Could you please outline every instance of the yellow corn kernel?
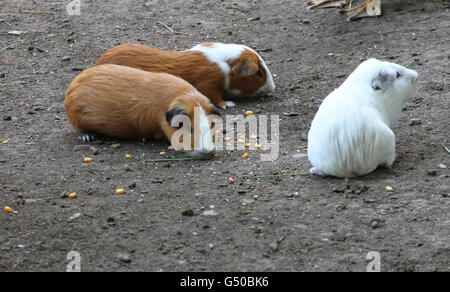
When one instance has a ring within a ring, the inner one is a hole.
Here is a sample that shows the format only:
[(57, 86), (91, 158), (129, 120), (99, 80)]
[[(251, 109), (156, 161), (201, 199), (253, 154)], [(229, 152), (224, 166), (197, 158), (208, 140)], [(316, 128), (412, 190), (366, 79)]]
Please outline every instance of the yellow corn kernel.
[(253, 112), (251, 111), (247, 111), (246, 114), (249, 115), (253, 115)]
[(230, 141), (231, 139), (231, 137), (225, 137), (224, 140), (226, 141)]
[(163, 156), (167, 155), (167, 153), (165, 152), (160, 152), (160, 155)]
[(95, 148), (92, 146), (88, 149), (91, 151), (94, 151)]
[(117, 189), (116, 192), (116, 194), (120, 195), (124, 193), (126, 191), (123, 189)]
[(255, 144), (255, 148), (257, 149), (261, 149), (261, 145), (257, 144)]
[(220, 129), (219, 131), (218, 129), (216, 132), (217, 135), (220, 135), (221, 133)]
[(11, 207), (7, 206), (5, 206), (4, 209), (4, 211), (8, 213), (12, 213), (13, 211)]
[(69, 198), (73, 198), (77, 197), (77, 194), (76, 193), (72, 193), (68, 195)]
[(127, 154), (126, 153), (125, 158), (132, 158), (133, 156), (129, 154)]
[(7, 144), (8, 143), (10, 139), (9, 139), (2, 141), (2, 144)]
[(93, 159), (88, 157), (86, 157), (85, 159), (84, 157), (84, 162), (89, 163), (93, 161)]
[(246, 148), (250, 148), (251, 145), (248, 143), (246, 143), (245, 146)]
[(235, 182), (235, 180), (234, 179), (230, 177), (229, 179), (228, 177), (228, 181), (230, 184), (234, 184)]
[(242, 158), (246, 158), (250, 155), (247, 153), (246, 153), (242, 155)]
[(387, 191), (393, 191), (393, 188), (389, 186), (386, 186), (385, 189)]
[(257, 135), (252, 135), (251, 134), (250, 139), (257, 139), (258, 138)]

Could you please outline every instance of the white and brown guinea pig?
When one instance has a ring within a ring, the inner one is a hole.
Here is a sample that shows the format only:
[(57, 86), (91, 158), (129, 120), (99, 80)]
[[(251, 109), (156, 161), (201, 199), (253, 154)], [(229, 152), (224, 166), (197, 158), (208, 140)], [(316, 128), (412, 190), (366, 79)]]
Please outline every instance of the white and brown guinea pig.
[[(178, 129), (170, 125), (174, 116), (183, 115), (189, 117), (193, 132), (198, 130), (200, 135), (191, 135), (190, 149), (183, 149), (189, 152), (206, 154), (214, 151), (214, 142), (210, 124), (207, 118), (210, 114), (215, 114), (217, 110), (204, 95), (183, 79), (164, 73), (152, 73), (129, 67), (111, 64), (92, 67), (84, 71), (73, 80), (66, 93), (65, 105), (68, 118), (78, 132), (82, 134), (98, 133), (113, 137), (130, 139), (131, 138), (166, 139), (172, 142), (172, 136)], [(194, 115), (195, 110), (201, 114)]]
[(370, 173), (380, 166), (391, 167), (395, 159), (395, 136), (391, 128), (392, 124), (396, 121), (405, 103), (415, 94), (416, 82), (419, 76), (417, 72), (396, 64), (374, 59), (369, 59), (359, 65), (355, 71), (348, 77), (342, 85), (325, 98), (313, 120), (308, 137), (308, 157), (313, 167), (310, 171), (315, 174), (328, 175), (345, 178), (360, 176)]
[(128, 66), (152, 72), (168, 73), (179, 77), (187, 81), (211, 100), (214, 105), (223, 109), (234, 106), (234, 102), (222, 100), (224, 96), (253, 96), (266, 95), (273, 92), (275, 87), (271, 73), (264, 61), (256, 51), (244, 45), (217, 43), (200, 44), (186, 51), (165, 51), (138, 44), (122, 44), (107, 51), (98, 59), (96, 65), (107, 64), (115, 64)]

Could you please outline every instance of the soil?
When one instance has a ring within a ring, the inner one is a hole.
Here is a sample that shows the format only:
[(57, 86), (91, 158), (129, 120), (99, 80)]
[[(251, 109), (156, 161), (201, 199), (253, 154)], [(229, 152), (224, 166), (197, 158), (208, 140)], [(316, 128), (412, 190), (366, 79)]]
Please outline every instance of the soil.
[[(65, 271), (68, 264), (67, 254), (72, 250), (81, 253), (81, 271), (366, 271), (369, 251), (380, 252), (382, 271), (450, 271), (450, 196), (449, 177), (450, 157), (441, 144), (449, 144), (450, 2), (446, 0), (422, 1), (382, 1), (383, 16), (349, 22), (334, 9), (308, 10), (304, 0), (230, 1), (157, 0), (149, 1), (103, 1), (81, 0), (80, 15), (68, 15), (65, 8), (69, 1), (46, 1), (4, 0), (0, 14), (0, 139), (8, 142), (0, 145), (0, 271)], [(249, 158), (240, 158), (245, 151), (220, 151), (209, 161), (144, 162), (166, 151), (171, 158), (179, 155), (168, 149), (165, 142), (149, 141), (145, 143), (107, 138), (91, 144), (81, 144), (66, 115), (64, 105), (65, 92), (72, 79), (84, 69), (90, 68), (104, 51), (120, 43), (133, 42), (168, 50), (183, 50), (205, 41), (240, 43), (256, 48), (269, 65), (277, 87), (273, 97), (238, 99), (236, 108), (226, 109), (226, 114), (242, 114), (250, 109), (257, 114), (280, 115), (280, 157), (274, 162), (261, 162), (259, 151), (249, 151)], [(292, 158), (296, 154), (306, 153), (308, 128), (323, 98), (343, 82), (361, 61), (374, 57), (409, 66), (420, 73), (417, 97), (406, 105), (394, 129), (397, 139), (397, 159), (392, 169), (380, 169), (364, 177), (347, 180), (306, 176), (251, 179), (243, 175), (269, 175), (283, 173), (307, 173), (311, 166), (307, 158)], [(410, 125), (411, 118), (420, 118), (421, 124)], [(3, 206), (10, 206), (14, 213), (3, 212)], [(114, 193), (119, 187), (126, 191), (121, 196)], [(82, 162), (85, 157), (94, 158), (92, 163)], [(77, 198), (66, 198), (72, 192), (77, 192)], [(90, 145), (96, 148), (96, 155), (89, 150)], [(228, 182), (229, 177), (236, 179), (234, 185)]]

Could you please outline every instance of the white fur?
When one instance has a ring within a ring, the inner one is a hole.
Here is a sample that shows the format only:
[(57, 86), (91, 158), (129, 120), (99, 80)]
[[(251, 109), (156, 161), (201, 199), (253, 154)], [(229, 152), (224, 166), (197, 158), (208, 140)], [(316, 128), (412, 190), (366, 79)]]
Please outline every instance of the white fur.
[(199, 121), (199, 128), (200, 132), (197, 138), (199, 139), (198, 142), (198, 149), (194, 149), (197, 151), (195, 152), (204, 153), (209, 153), (213, 151), (214, 151), (214, 144), (209, 121), (205, 111), (200, 105), (194, 109), (194, 113), (195, 115), (199, 115), (197, 120), (197, 116), (194, 116), (194, 119)]
[(273, 80), (272, 75), (264, 61), (258, 53), (252, 49), (243, 45), (233, 44), (215, 43), (209, 46), (205, 46), (201, 44), (197, 45), (188, 51), (198, 51), (203, 53), (210, 62), (218, 64), (218, 65), (224, 73), (225, 77), (225, 88), (229, 94), (236, 96), (242, 94), (236, 90), (230, 90), (229, 87), (230, 83), (229, 76), (231, 69), (227, 61), (232, 61), (238, 58), (245, 49), (247, 49), (253, 52), (257, 55), (260, 60), (263, 67), (266, 70), (267, 82), (254, 94), (257, 95), (270, 93), (274, 91), (275, 87)]
[[(391, 167), (395, 159), (395, 136), (390, 127), (396, 121), (403, 106), (415, 93), (415, 85), (418, 75), (416, 71), (407, 69), (397, 64), (371, 59), (362, 63), (347, 79), (342, 85), (325, 98), (312, 123), (308, 138), (308, 156), (313, 167), (310, 171), (316, 174), (325, 174), (340, 177), (353, 177), (368, 174), (380, 166)], [(379, 79), (379, 72), (387, 72), (394, 75), (393, 82), (383, 89), (374, 89), (374, 80)], [(398, 71), (400, 78), (396, 77)]]

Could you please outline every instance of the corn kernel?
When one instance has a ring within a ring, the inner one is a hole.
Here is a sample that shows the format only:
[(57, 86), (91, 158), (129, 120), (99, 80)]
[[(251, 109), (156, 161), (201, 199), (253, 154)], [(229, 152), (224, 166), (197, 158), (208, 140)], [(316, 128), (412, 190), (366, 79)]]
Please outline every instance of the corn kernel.
[(125, 158), (132, 158), (133, 156), (129, 154), (127, 154), (126, 153)]
[(239, 144), (243, 144), (246, 142), (242, 139), (238, 139), (237, 142)]
[(2, 141), (2, 144), (7, 144), (8, 143), (10, 139), (9, 139)]
[(92, 146), (88, 149), (91, 151), (94, 151), (95, 148)]
[(250, 148), (251, 145), (248, 143), (246, 143), (245, 146), (246, 148)]
[(231, 139), (231, 137), (227, 137), (223, 140), (228, 141), (232, 140)]
[(246, 158), (250, 155), (247, 153), (246, 153), (242, 155), (242, 158)]
[(160, 152), (160, 155), (163, 156), (167, 155), (167, 153), (165, 152)]
[(116, 194), (120, 195), (124, 193), (126, 191), (123, 189), (117, 189), (116, 192)]
[(393, 188), (389, 186), (386, 186), (385, 189), (387, 191), (393, 191)]
[(251, 134), (250, 139), (257, 139), (258, 138), (257, 135), (252, 135)]
[(229, 179), (228, 177), (228, 181), (230, 184), (234, 184), (235, 182), (235, 180), (234, 179), (230, 177)]
[(68, 195), (69, 198), (73, 198), (77, 197), (77, 194), (76, 193), (72, 193)]
[(88, 157), (86, 157), (85, 159), (84, 157), (84, 162), (89, 163), (93, 161), (93, 159)]
[(12, 213), (13, 212), (12, 208), (8, 207), (10, 206), (5, 206), (4, 209), (4, 211), (8, 213)]
[(220, 129), (219, 131), (218, 129), (216, 132), (217, 135), (220, 135), (221, 133)]
[(261, 145), (257, 144), (255, 144), (255, 148), (257, 149), (261, 149)]
[(253, 112), (251, 111), (247, 111), (246, 114), (249, 115), (253, 115)]

